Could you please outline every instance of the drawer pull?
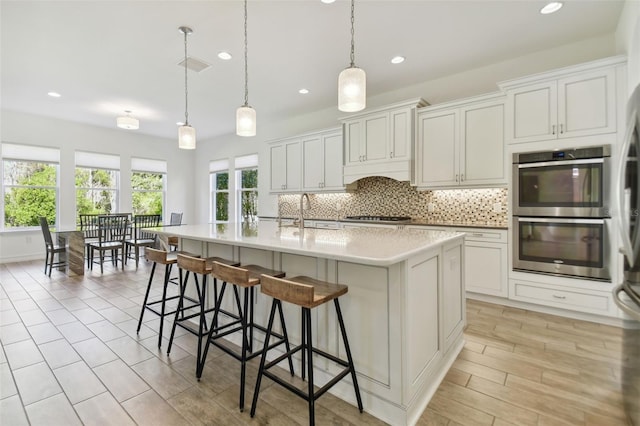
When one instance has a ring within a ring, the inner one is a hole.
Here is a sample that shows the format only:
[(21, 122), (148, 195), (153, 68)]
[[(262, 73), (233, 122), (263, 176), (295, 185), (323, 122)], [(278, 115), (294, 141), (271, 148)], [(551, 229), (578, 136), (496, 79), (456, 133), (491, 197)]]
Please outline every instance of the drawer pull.
[(482, 237), (485, 235), (481, 233), (473, 233), (470, 235), (477, 237)]
[(552, 296), (557, 299), (562, 299), (562, 300), (566, 299), (566, 296), (564, 296), (553, 294)]

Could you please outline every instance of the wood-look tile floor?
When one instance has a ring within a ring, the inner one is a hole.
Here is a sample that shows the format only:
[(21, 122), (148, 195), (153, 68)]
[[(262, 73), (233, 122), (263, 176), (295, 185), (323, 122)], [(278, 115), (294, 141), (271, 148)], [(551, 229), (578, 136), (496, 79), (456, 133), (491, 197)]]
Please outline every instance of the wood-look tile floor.
[[(255, 419), (248, 414), (257, 368), (257, 359), (250, 363), (247, 379), (247, 407), (243, 413), (238, 410), (239, 363), (219, 350), (210, 350), (202, 380), (198, 382), (194, 376), (196, 342), (194, 336), (179, 330), (170, 356), (166, 355), (166, 338), (160, 351), (157, 347), (159, 318), (151, 313), (145, 314), (142, 330), (136, 335), (136, 327), (150, 268), (143, 260), (137, 272), (131, 261), (123, 272), (108, 265), (104, 274), (90, 272), (83, 277), (69, 277), (55, 270), (50, 279), (43, 274), (43, 261), (0, 264), (0, 425), (11, 426), (25, 424), (50, 426), (80, 424), (107, 425), (145, 424), (154, 425), (246, 425), (308, 425), (306, 403), (265, 378)], [(621, 329), (468, 300), (468, 326), (465, 332), (466, 345), (420, 419), (418, 425), (625, 425), (619, 381)], [(316, 419), (318, 424), (344, 425), (383, 424), (379, 420), (328, 394), (317, 400)], [(164, 336), (169, 336), (170, 322), (166, 320)], [(160, 285), (156, 285), (151, 297), (158, 297)]]

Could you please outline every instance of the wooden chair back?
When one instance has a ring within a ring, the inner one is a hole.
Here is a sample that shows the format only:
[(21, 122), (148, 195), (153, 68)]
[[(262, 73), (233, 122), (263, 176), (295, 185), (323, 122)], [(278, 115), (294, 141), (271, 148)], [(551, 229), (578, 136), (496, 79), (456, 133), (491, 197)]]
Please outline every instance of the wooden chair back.
[(99, 218), (100, 214), (79, 214), (80, 225), (80, 229), (86, 239), (97, 239), (99, 236)]
[(124, 245), (125, 240), (129, 233), (129, 214), (111, 214), (109, 215), (100, 215), (99, 218), (98, 241), (99, 245), (109, 242), (120, 242)]
[(157, 214), (149, 214), (147, 215), (138, 215), (134, 216), (133, 221), (134, 231), (133, 235), (133, 239), (140, 240), (152, 240), (156, 238), (156, 234), (155, 233), (143, 230), (143, 228), (147, 228), (156, 227), (160, 226), (161, 215)]
[(225, 282), (242, 286), (247, 286), (259, 283), (258, 279), (251, 280), (250, 275), (248, 270), (243, 268), (229, 265), (213, 261), (212, 273), (216, 278)]
[(314, 286), (305, 284), (298, 283), (281, 278), (277, 278), (263, 274), (261, 277), (261, 292), (274, 298), (300, 306), (308, 307), (313, 305), (314, 299)]
[(210, 273), (211, 269), (207, 268), (207, 264), (206, 260), (202, 258), (198, 258), (182, 254), (177, 254), (177, 261), (179, 268), (195, 273), (202, 274), (202, 275)]
[(52, 237), (46, 217), (39, 217), (39, 220), (46, 246), (51, 249), (54, 245)]
[(149, 248), (145, 248), (145, 255), (147, 260), (153, 262), (157, 263), (164, 264), (170, 263), (167, 257), (167, 252), (163, 250), (159, 250), (148, 247)]

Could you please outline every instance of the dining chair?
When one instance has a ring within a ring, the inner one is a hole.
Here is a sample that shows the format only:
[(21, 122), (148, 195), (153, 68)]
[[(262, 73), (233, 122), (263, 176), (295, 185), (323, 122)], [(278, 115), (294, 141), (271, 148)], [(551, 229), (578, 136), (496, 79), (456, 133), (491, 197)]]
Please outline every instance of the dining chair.
[[(174, 226), (181, 225), (182, 221), (183, 214), (182, 212), (180, 213), (171, 213), (170, 220), (170, 225)], [(172, 236), (168, 237), (168, 244), (171, 251), (176, 251), (179, 245), (179, 241), (178, 237), (177, 237)]]
[(85, 245), (84, 253), (87, 263), (87, 268), (90, 268), (90, 264), (91, 260), (89, 255), (90, 253), (90, 244), (98, 241), (98, 233), (99, 229), (98, 222), (98, 218), (101, 214), (79, 214), (79, 229), (83, 234)]
[(125, 240), (125, 248), (126, 252), (125, 261), (130, 258), (131, 248), (134, 248), (134, 256), (136, 264), (136, 269), (138, 268), (140, 252), (140, 247), (152, 247), (156, 242), (156, 234), (152, 232), (146, 231), (143, 228), (160, 227), (161, 215), (157, 214), (149, 214), (147, 215), (138, 215), (134, 216), (133, 221), (132, 238)]
[[(117, 267), (118, 254), (121, 252), (122, 260), (122, 269), (124, 269), (125, 259), (125, 241), (129, 232), (129, 214), (110, 214), (108, 215), (100, 215), (98, 218), (98, 241), (89, 244), (90, 268), (92, 271), (94, 262), (100, 264), (101, 273), (103, 273), (103, 267), (105, 255), (104, 253), (108, 251), (113, 264)], [(99, 262), (95, 262), (95, 253), (96, 249), (99, 253)]]
[[(45, 268), (44, 274), (47, 274), (47, 267), (49, 271), (48, 275), (50, 278), (53, 266), (59, 267), (68, 265), (66, 259), (61, 259), (60, 255), (64, 253), (66, 254), (66, 246), (62, 246), (54, 244), (53, 240), (46, 217), (40, 217), (39, 220), (43, 234), (46, 247)], [(55, 254), (58, 254), (58, 261), (54, 263), (54, 258)]]

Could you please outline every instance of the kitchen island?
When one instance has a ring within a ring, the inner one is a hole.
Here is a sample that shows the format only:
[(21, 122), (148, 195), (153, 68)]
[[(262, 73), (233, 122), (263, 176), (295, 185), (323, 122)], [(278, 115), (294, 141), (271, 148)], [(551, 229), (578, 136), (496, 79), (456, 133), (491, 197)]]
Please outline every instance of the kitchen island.
[[(153, 228), (164, 240), (169, 236), (179, 236), (181, 250), (198, 253), (204, 256), (217, 256), (285, 271), (288, 276), (305, 275), (318, 279), (349, 285), (349, 292), (340, 299), (363, 400), (365, 411), (391, 424), (402, 425), (415, 423), (463, 346), (463, 328), (466, 320), (465, 311), (463, 265), (463, 234), (450, 232), (407, 229), (358, 228), (354, 229), (299, 229), (295, 227), (278, 227), (277, 223), (265, 222), (253, 224), (184, 225)], [(334, 314), (326, 305), (313, 310), (313, 325), (318, 347), (339, 356), (344, 355)], [(285, 304), (284, 308), (290, 340), (300, 342), (299, 310)], [(269, 299), (258, 292), (254, 308), (255, 322), (267, 324)], [(316, 363), (314, 375), (319, 386), (327, 381), (335, 371), (333, 363), (324, 361)], [(345, 379), (330, 391), (355, 405), (352, 385)], [(234, 309), (231, 300), (226, 300), (225, 309)]]

